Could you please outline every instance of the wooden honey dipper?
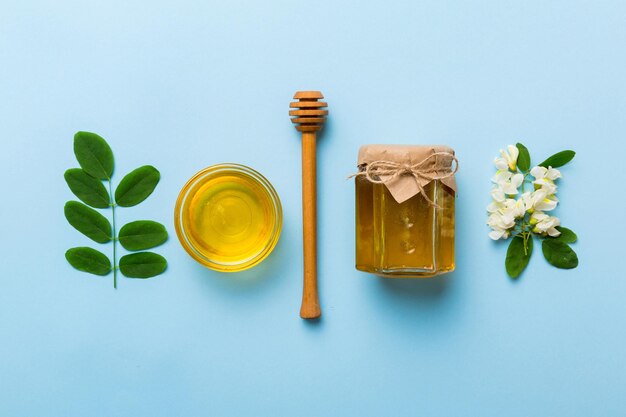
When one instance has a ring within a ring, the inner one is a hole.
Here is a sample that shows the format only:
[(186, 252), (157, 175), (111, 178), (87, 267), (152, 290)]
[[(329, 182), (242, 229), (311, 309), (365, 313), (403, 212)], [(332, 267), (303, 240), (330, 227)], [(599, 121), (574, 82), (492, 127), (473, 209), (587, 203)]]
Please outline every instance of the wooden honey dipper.
[(321, 314), (318, 295), (317, 276), (317, 234), (316, 169), (316, 132), (322, 128), (328, 114), (327, 103), (318, 101), (324, 96), (318, 91), (298, 91), (293, 98), (299, 101), (291, 102), (289, 114), (297, 130), (302, 133), (302, 193), (303, 227), (304, 268), (303, 294), (300, 315), (303, 319), (318, 319)]

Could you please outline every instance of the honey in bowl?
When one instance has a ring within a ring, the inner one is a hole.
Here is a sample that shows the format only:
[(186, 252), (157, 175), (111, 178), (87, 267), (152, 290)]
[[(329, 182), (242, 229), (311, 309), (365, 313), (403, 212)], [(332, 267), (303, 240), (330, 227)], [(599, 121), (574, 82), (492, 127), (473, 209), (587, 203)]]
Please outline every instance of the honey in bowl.
[(175, 209), (175, 226), (178, 237), (185, 250), (195, 259), (206, 267), (223, 272), (233, 272), (245, 270), (259, 263), (269, 255), (277, 243), (282, 227), (282, 209), (277, 193), (267, 179), (251, 168), (236, 164), (219, 164), (204, 169), (191, 178), (180, 192)]

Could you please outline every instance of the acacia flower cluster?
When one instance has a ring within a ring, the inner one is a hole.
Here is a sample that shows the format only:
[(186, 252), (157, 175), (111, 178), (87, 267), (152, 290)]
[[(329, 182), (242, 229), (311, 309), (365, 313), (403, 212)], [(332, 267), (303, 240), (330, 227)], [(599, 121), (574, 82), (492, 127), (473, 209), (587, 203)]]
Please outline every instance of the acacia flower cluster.
[(494, 240), (504, 240), (512, 238), (508, 250), (505, 264), (508, 274), (514, 278), (520, 275), (527, 265), (532, 254), (534, 237), (542, 240), (542, 251), (547, 261), (556, 267), (565, 269), (574, 268), (578, 265), (578, 257), (569, 245), (577, 240), (575, 233), (569, 229), (562, 227), (560, 219), (551, 214), (560, 202), (557, 196), (557, 181), (563, 176), (557, 168), (566, 164), (574, 158), (575, 152), (568, 150), (554, 154), (543, 162), (531, 168), (531, 158), (528, 150), (523, 144), (508, 145), (493, 162), (498, 170), (492, 179), (491, 202), (487, 207), (488, 217), (487, 224), (491, 229), (488, 236)]
[[(495, 158), (494, 162), (498, 171), (492, 179), (494, 186), (491, 192), (492, 201), (487, 208), (489, 215), (487, 223), (492, 229), (488, 236), (494, 240), (506, 239), (513, 235), (531, 232), (536, 234), (557, 237), (561, 233), (555, 228), (561, 224), (559, 218), (546, 214), (557, 207), (559, 201), (556, 196), (557, 188), (555, 181), (561, 178), (561, 172), (555, 168), (538, 166), (533, 167), (530, 172), (525, 174), (518, 171), (517, 162), (519, 155), (519, 149), (513, 145), (509, 145), (506, 150), (499, 151), (502, 156)], [(525, 191), (529, 181), (532, 185), (532, 191)]]

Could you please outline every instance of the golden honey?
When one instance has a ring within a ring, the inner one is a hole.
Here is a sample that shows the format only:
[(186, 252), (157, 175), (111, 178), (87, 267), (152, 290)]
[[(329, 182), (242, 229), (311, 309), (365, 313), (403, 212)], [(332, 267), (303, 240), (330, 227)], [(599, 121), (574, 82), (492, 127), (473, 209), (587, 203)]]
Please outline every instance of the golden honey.
[(261, 174), (245, 166), (234, 164), (223, 164), (210, 167), (196, 174), (182, 189), (176, 205), (175, 216), (175, 226), (180, 241), (187, 252), (200, 263), (212, 269), (225, 272), (233, 272), (247, 269), (257, 264), (267, 257), (277, 243), (282, 226), (282, 211), (279, 199), (273, 187)]
[[(373, 182), (363, 175), (358, 175), (356, 179), (355, 187), (356, 195), (356, 269), (363, 271), (391, 277), (430, 277), (454, 270), (455, 266), (454, 246), (455, 226), (455, 191), (440, 180), (432, 180), (423, 187), (424, 193), (419, 192), (400, 203), (396, 201), (385, 184)], [(402, 181), (410, 181), (414, 178), (406, 178)], [(376, 155), (383, 155), (377, 149)]]
[(418, 276), (427, 277), (454, 270), (454, 196), (440, 182), (433, 182), (425, 187), (426, 194), (442, 208), (438, 209), (428, 204), (422, 195), (418, 195), (402, 203), (397, 203), (383, 184), (373, 184), (364, 178), (356, 178), (356, 268), (361, 271), (396, 276)]

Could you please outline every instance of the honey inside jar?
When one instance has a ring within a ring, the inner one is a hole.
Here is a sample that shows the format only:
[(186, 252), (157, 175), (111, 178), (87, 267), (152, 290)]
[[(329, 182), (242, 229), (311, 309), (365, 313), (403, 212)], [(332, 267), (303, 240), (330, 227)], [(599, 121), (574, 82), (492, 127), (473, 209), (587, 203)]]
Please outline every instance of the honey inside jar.
[(427, 277), (455, 270), (454, 250), (454, 195), (439, 182), (433, 182), (425, 187), (425, 192), (440, 208), (429, 205), (420, 194), (400, 204), (395, 201), (383, 184), (373, 184), (364, 178), (357, 178), (356, 183), (356, 268), (362, 271), (386, 275)]
[(233, 164), (224, 164), (210, 167), (194, 176), (185, 186), (181, 192), (177, 203), (175, 224), (179, 239), (189, 254), (202, 264), (212, 269), (227, 272), (239, 271), (252, 267), (260, 262), (269, 254), (276, 244), (282, 227), (282, 213), (279, 199), (271, 184), (257, 172), (247, 167)]

